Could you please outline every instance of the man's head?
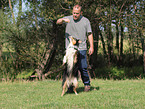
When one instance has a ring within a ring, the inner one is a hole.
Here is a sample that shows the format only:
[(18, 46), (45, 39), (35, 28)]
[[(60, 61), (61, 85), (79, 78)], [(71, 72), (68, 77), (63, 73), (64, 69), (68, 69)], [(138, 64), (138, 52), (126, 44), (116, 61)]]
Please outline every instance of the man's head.
[(75, 5), (73, 8), (73, 13), (72, 11), (73, 15), (73, 19), (75, 20), (79, 20), (80, 17), (82, 13), (81, 8), (81, 6), (79, 5)]

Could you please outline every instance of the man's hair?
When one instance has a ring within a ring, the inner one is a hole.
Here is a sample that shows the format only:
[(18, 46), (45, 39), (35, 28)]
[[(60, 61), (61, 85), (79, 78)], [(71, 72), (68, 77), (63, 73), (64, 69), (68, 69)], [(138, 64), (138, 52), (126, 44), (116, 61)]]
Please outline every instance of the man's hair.
[(77, 5), (74, 6), (73, 9), (75, 8), (78, 9), (80, 8), (80, 11), (82, 11), (82, 7), (81, 6), (77, 4)]

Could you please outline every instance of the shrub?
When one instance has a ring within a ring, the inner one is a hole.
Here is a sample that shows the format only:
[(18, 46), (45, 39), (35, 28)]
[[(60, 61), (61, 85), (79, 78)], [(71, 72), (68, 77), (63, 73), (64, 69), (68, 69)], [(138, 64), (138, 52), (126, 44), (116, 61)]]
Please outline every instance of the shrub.
[(95, 72), (97, 78), (101, 78), (114, 79), (118, 79), (133, 78), (143, 78), (144, 74), (143, 73), (143, 68), (141, 66), (137, 66), (137, 68), (135, 65), (134, 67), (128, 68), (126, 67), (122, 68), (114, 67), (110, 67), (96, 68), (94, 72)]

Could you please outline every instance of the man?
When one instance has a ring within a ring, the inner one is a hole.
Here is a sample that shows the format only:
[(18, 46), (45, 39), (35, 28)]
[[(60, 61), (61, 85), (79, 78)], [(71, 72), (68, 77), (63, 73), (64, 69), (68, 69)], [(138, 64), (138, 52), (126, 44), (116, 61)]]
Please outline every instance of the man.
[(66, 23), (66, 29), (65, 34), (66, 38), (65, 42), (66, 40), (66, 48), (69, 43), (68, 38), (70, 36), (72, 36), (77, 39), (81, 41), (81, 43), (79, 43), (78, 48), (80, 54), (79, 57), (79, 65), (78, 63), (79, 70), (81, 73), (81, 77), (85, 87), (84, 90), (85, 92), (86, 90), (86, 92), (90, 90), (90, 81), (89, 76), (87, 70), (87, 56), (86, 58), (87, 50), (87, 45), (86, 41), (88, 36), (88, 40), (90, 44), (89, 53), (89, 55), (92, 55), (94, 51), (93, 38), (92, 30), (91, 27), (90, 22), (86, 17), (82, 16), (81, 6), (79, 5), (75, 5), (73, 8), (72, 14), (74, 15), (64, 17), (59, 19), (58, 19), (56, 23), (59, 24)]

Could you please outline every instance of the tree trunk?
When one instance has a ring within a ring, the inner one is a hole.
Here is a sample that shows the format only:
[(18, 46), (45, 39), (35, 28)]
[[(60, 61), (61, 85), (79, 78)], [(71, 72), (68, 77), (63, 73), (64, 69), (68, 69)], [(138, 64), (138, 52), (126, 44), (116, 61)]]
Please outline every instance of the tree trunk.
[(22, 2), (23, 1), (19, 0), (19, 10), (17, 20), (17, 26), (18, 28), (20, 24), (20, 20), (22, 11)]
[(100, 35), (102, 43), (104, 55), (105, 59), (107, 55), (107, 54), (105, 46), (105, 42), (102, 34), (100, 30)]
[(120, 67), (123, 63), (122, 64), (123, 60), (123, 40), (124, 36), (123, 32), (124, 30), (122, 24), (121, 26), (121, 35), (120, 48), (120, 61), (119, 63)]
[(142, 43), (143, 55), (143, 72), (145, 75), (145, 49), (144, 38), (142, 39)]
[(52, 65), (53, 61), (55, 57), (56, 49), (53, 49), (49, 57), (49, 60), (47, 60), (43, 73), (43, 74), (47, 73), (50, 69)]
[(0, 43), (0, 67), (2, 63), (3, 58), (2, 60), (2, 47), (3, 45), (4, 44)]
[(93, 26), (94, 37), (93, 35), (94, 39), (94, 49), (95, 47), (94, 52), (94, 56), (95, 57), (91, 56), (91, 62), (94, 63), (94, 57), (96, 61), (97, 59), (98, 52), (98, 48), (99, 34), (99, 27), (98, 23), (95, 23)]
[(45, 56), (41, 58), (43, 59), (39, 62), (39, 63), (37, 68), (35, 70), (38, 75), (39, 80), (44, 79), (45, 79), (45, 78), (44, 74), (47, 73), (46, 71), (50, 70), (46, 68), (50, 68), (52, 63), (53, 62), (49, 60), (53, 60), (51, 59), (56, 55), (53, 54), (54, 50), (54, 43), (53, 43), (49, 45), (49, 51), (48, 49), (45, 53)]
[(52, 41), (51, 42), (50, 44), (49, 40), (47, 46), (50, 46), (48, 47), (49, 49), (43, 54), (45, 54), (43, 58), (42, 56), (42, 59), (38, 65), (38, 67), (34, 70), (37, 72), (39, 79), (39, 80), (44, 79), (45, 79), (46, 73), (48, 74), (49, 71), (51, 67), (55, 56), (57, 43), (57, 28), (56, 21), (53, 21), (53, 29), (52, 27), (53, 31), (53, 37), (54, 37)]
[(118, 51), (119, 54), (119, 33), (118, 24), (116, 22), (116, 48)]
[(113, 36), (111, 30), (112, 17), (111, 14), (112, 16), (111, 12), (112, 14), (111, 2), (111, 0), (109, 6), (110, 10), (109, 8), (109, 14), (108, 15), (109, 21), (107, 26), (108, 26), (106, 30), (107, 30), (107, 34), (108, 40), (107, 39), (108, 51), (108, 64), (110, 65), (112, 61), (113, 57)]
[(108, 52), (108, 64), (110, 65), (112, 61), (113, 57), (113, 36), (111, 30), (111, 25), (109, 25), (108, 29), (109, 27), (108, 31), (108, 35), (107, 33), (108, 38), (107, 38)]
[(15, 23), (15, 19), (12, 6), (11, 4), (11, 0), (9, 0), (9, 6), (11, 10), (13, 21), (14, 25)]
[(145, 49), (144, 38), (141, 38), (142, 47), (143, 57), (143, 72), (145, 75)]
[[(1, 66), (2, 62), (3, 59), (2, 59), (2, 47), (3, 47), (3, 42), (1, 42), (2, 40), (0, 41), (0, 66)], [(0, 35), (1, 35), (4, 27), (0, 30)], [(1, 15), (3, 16), (4, 15), (4, 12), (2, 11)], [(2, 5), (2, 10), (4, 9), (3, 5)], [(2, 21), (2, 25), (3, 25), (3, 20), (5, 20), (3, 19)], [(0, 36), (1, 37), (1, 36)]]
[(96, 61), (98, 56), (97, 57), (98, 53), (98, 48), (99, 34), (99, 27), (98, 23), (99, 25), (98, 21), (95, 21), (94, 25), (93, 26), (93, 31), (94, 35), (93, 33), (94, 37), (93, 35), (94, 41), (94, 51), (93, 55), (89, 56), (88, 57), (88, 63), (89, 67), (88, 65), (88, 70), (90, 78), (91, 78), (91, 76), (92, 74), (95, 79), (96, 77), (96, 76), (94, 72), (95, 69), (97, 65)]
[(37, 8), (37, 0), (33, 0), (34, 5), (33, 9), (34, 7), (33, 11), (35, 16), (35, 22), (36, 28), (38, 31), (38, 27), (37, 14), (37, 10), (36, 12)]
[(123, 32), (124, 30), (122, 24), (121, 27), (121, 36), (120, 49), (120, 54), (122, 57), (123, 53), (123, 39), (124, 37)]

